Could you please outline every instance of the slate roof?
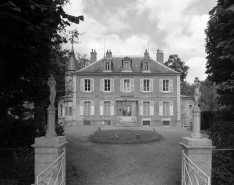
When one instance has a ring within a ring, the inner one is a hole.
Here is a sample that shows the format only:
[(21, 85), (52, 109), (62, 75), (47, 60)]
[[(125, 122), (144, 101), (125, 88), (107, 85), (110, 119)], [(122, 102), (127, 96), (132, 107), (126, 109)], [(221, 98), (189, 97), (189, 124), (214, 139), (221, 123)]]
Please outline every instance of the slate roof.
[(78, 67), (75, 56), (73, 45), (72, 44), (71, 55), (68, 62), (67, 71), (77, 71)]
[(107, 72), (103, 72), (104, 66), (104, 61), (109, 60), (107, 61), (112, 61), (113, 65), (112, 72), (110, 73), (125, 73), (127, 72), (122, 72), (122, 61), (123, 59), (128, 57), (129, 58), (132, 60), (132, 72), (129, 73), (142, 73), (142, 69), (141, 64), (143, 60), (147, 60), (150, 61), (150, 68), (151, 72), (150, 74), (154, 73), (159, 74), (169, 74), (180, 75), (180, 73), (173, 70), (167, 67), (161, 63), (154, 60), (155, 59), (149, 58), (145, 58), (141, 56), (114, 56), (111, 58), (103, 58), (95, 62), (84, 68), (74, 72), (72, 73), (75, 74), (80, 75), (90, 73), (103, 73), (107, 74)]

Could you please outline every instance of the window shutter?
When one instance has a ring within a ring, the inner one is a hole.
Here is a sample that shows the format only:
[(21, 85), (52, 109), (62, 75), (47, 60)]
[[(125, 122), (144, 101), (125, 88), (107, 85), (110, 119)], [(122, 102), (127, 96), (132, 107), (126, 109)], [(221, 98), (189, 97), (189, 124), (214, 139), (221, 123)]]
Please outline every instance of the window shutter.
[(95, 102), (93, 101), (91, 101), (91, 115), (94, 115)]
[(130, 84), (131, 92), (135, 91), (134, 90), (134, 79), (130, 79)]
[(114, 101), (111, 101), (110, 114), (110, 115), (114, 115)]
[(80, 101), (80, 115), (83, 115), (84, 109), (84, 101)]
[(159, 82), (159, 91), (162, 92), (163, 92), (163, 79), (160, 79)]
[(84, 92), (84, 79), (80, 79), (80, 91)]
[(169, 91), (172, 92), (173, 92), (173, 80), (171, 78), (169, 81)]
[(153, 92), (153, 79), (150, 79), (150, 92)]
[(140, 101), (140, 111), (139, 115), (142, 116), (143, 116), (143, 101)]
[(123, 84), (124, 82), (122, 78), (120, 81), (120, 91), (123, 92)]
[(62, 113), (63, 117), (65, 117), (65, 108), (66, 107), (62, 106), (62, 111), (63, 115)]
[(143, 79), (140, 79), (140, 91), (143, 92)]
[(159, 116), (163, 116), (163, 101), (159, 101)]
[(91, 79), (91, 92), (95, 91), (94, 90), (94, 79)]
[(171, 101), (170, 102), (170, 116), (173, 116), (173, 103), (175, 102)]
[(114, 79), (111, 79), (111, 92), (114, 92)]
[(154, 114), (154, 101), (150, 101), (150, 115), (153, 116)]
[(103, 92), (104, 92), (104, 79), (101, 79), (100, 82), (100, 91)]
[(104, 109), (103, 103), (104, 105), (103, 101), (100, 101), (100, 116), (103, 116), (103, 107)]

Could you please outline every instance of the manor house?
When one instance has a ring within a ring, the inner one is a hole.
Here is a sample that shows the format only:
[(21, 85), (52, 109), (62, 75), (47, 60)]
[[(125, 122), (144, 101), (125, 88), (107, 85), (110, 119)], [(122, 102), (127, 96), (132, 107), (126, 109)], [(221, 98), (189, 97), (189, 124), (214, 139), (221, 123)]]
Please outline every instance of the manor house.
[(155, 58), (151, 58), (146, 50), (141, 56), (124, 56), (112, 55), (111, 50), (107, 50), (105, 56), (98, 61), (96, 50), (92, 50), (90, 58), (91, 64), (79, 70), (75, 56), (74, 51), (72, 46), (71, 56), (69, 60), (67, 70), (65, 75), (66, 81), (66, 95), (60, 98), (58, 106), (58, 123), (65, 125), (95, 125), (99, 122), (103, 122), (107, 125), (122, 126), (181, 126), (183, 117), (189, 118), (190, 123), (191, 112), (193, 105), (193, 100), (189, 97), (181, 96), (180, 91), (180, 73), (169, 68), (164, 65), (164, 53), (158, 49)]

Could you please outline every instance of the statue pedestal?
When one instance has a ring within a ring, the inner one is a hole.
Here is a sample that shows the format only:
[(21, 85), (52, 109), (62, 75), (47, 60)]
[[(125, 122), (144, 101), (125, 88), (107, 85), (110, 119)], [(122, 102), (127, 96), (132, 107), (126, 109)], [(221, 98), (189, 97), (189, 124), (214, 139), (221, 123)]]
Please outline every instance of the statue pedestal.
[[(41, 137), (35, 138), (35, 144), (34, 144), (31, 146), (35, 148), (35, 177), (48, 167), (51, 164), (60, 156), (63, 151), (63, 149), (66, 149), (66, 145), (67, 141), (66, 140), (66, 136), (58, 136), (56, 137)], [(56, 177), (52, 176), (51, 183), (56, 181)], [(65, 165), (63, 169), (63, 174), (66, 174), (66, 170)], [(42, 182), (47, 182), (50, 176), (49, 176)], [(54, 171), (55, 175), (58, 171), (58, 168), (57, 167)], [(49, 172), (52, 169), (50, 169), (46, 171), (45, 174)]]
[(186, 155), (189, 159), (193, 162), (207, 175), (211, 177), (212, 163), (212, 149), (216, 147), (212, 146), (212, 141), (209, 139), (204, 138), (202, 139), (198, 139), (187, 137), (183, 137), (182, 139), (182, 143), (181, 141), (180, 144)]
[(56, 115), (55, 113), (56, 109), (54, 105), (49, 105), (49, 107), (47, 109), (48, 113), (47, 120), (47, 126), (46, 137), (56, 137), (57, 135), (55, 131), (55, 115)]
[(195, 106), (193, 110), (193, 124), (191, 138), (197, 139), (201, 139), (202, 137), (200, 133), (201, 120), (201, 116), (200, 112), (201, 112), (199, 107), (197, 106)]

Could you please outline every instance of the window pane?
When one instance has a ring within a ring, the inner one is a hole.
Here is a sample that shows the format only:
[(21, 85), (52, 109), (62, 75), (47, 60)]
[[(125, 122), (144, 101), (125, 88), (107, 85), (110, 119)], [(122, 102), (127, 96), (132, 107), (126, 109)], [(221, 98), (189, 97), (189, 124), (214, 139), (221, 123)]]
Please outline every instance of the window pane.
[(163, 91), (169, 91), (169, 80), (163, 80)]
[(147, 101), (146, 103), (144, 100), (143, 105), (143, 116), (150, 116), (150, 102)]
[(92, 80), (89, 79), (85, 79), (85, 91), (90, 91), (91, 82), (90, 81)]
[(110, 91), (110, 79), (105, 79), (104, 83), (105, 81), (105, 86), (104, 90), (106, 91)]
[(149, 91), (149, 80), (144, 80), (144, 91)]
[(91, 102), (89, 101), (84, 101), (84, 116), (90, 116), (91, 114)]
[(104, 104), (104, 116), (110, 116), (110, 102), (109, 101), (105, 101)]
[(169, 110), (170, 112), (169, 107), (169, 102), (163, 102), (163, 114), (164, 116), (168, 116), (170, 115), (169, 112), (170, 114)]
[(125, 79), (124, 82), (124, 91), (128, 91), (126, 92), (130, 91), (130, 80), (129, 79)]

